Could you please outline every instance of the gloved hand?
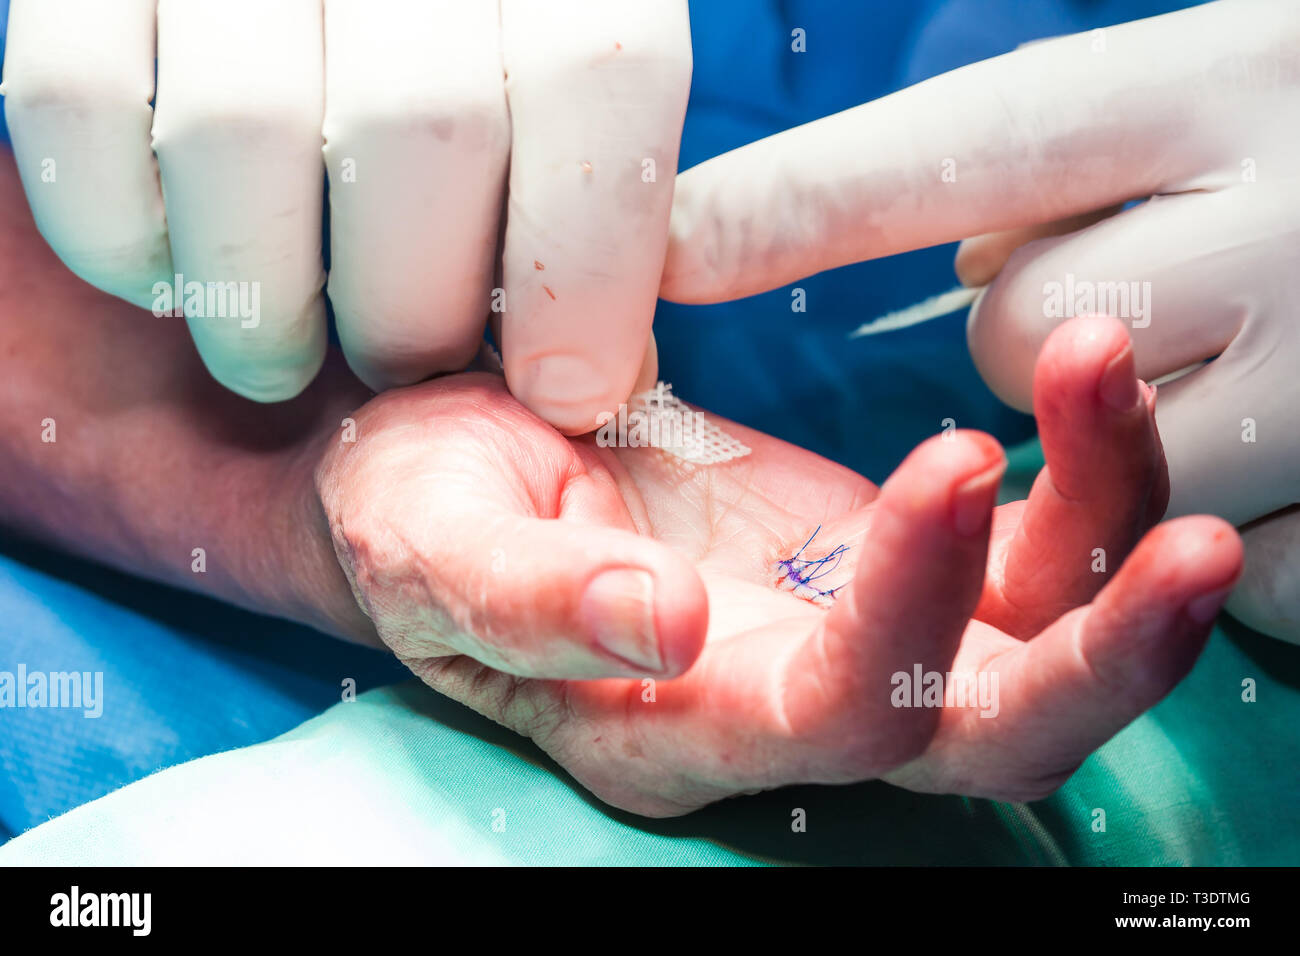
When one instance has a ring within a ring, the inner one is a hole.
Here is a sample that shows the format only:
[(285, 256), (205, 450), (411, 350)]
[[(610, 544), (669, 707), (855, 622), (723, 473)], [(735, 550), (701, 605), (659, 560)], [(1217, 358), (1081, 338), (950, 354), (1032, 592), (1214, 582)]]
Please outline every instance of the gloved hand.
[(327, 346), (320, 229), (326, 174), (330, 189), (330, 294), (348, 363), (375, 390), (465, 366), (477, 351), (487, 317), (497, 318), (506, 374), (514, 393), (544, 419), (568, 433), (594, 429), (596, 416), (656, 377), (650, 335), (692, 63), (686, 0), (505, 0), (496, 2), (365, 0), (12, 0), (4, 87), (8, 120), (27, 196), (42, 234), (73, 271), (94, 285), (147, 308), (159, 305), (155, 283), (236, 283), (229, 298), (186, 310), (195, 342), (213, 376), (235, 391), (264, 402), (297, 395), (316, 374)]
[[(931, 79), (883, 99), (769, 138), (695, 167), (679, 177), (662, 293), (668, 299), (703, 303), (752, 294), (834, 266), (974, 236), (958, 251), (957, 271), (966, 284), (989, 285), (971, 311), (968, 335), (975, 362), (993, 390), (1012, 405), (1029, 409), (1034, 358), (1050, 331), (1071, 315), (1102, 311), (1124, 318), (1132, 333), (1139, 374), (1150, 381), (1212, 358), (1213, 362), (1161, 388), (1159, 420), (1173, 484), (1169, 513), (1213, 512), (1247, 528), (1247, 574), (1229, 609), (1261, 630), (1300, 641), (1300, 515), (1286, 509), (1300, 501), (1300, 339), (1294, 307), (1300, 293), (1300, 5), (1266, 0), (1227, 1), (1038, 44)], [(1127, 200), (1150, 200), (1120, 213)]]
[[(962, 430), (934, 437), (916, 449), (882, 488), (815, 455), (727, 422), (722, 427), (752, 448), (751, 455), (713, 467), (689, 467), (652, 449), (599, 447), (591, 436), (565, 440), (514, 401), (496, 376), (465, 374), (383, 394), (356, 413), (356, 444), (332, 443), (316, 472), (320, 504), (342, 566), (381, 639), (427, 684), (532, 738), (598, 796), (625, 809), (656, 816), (678, 814), (734, 794), (799, 782), (845, 782), (881, 777), (908, 788), (1022, 800), (1050, 794), (1097, 747), (1162, 697), (1192, 665), (1242, 561), (1237, 535), (1220, 519), (1188, 516), (1141, 537), (1164, 510), (1168, 487), (1152, 414), (1154, 395), (1135, 378), (1132, 350), (1114, 319), (1080, 319), (1055, 333), (1038, 364), (1038, 413), (1047, 464), (1027, 500), (993, 508), (1005, 458), (991, 437)], [(899, 707), (897, 674), (954, 672), (984, 687), (979, 706)], [(820, 559), (844, 546), (838, 561), (799, 571), (819, 591), (839, 588), (829, 609), (780, 584), (779, 561)]]

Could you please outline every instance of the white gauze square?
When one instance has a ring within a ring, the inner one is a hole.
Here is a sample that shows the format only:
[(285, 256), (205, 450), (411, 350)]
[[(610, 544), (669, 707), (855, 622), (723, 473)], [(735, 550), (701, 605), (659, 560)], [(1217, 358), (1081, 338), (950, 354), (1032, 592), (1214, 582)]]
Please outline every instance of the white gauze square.
[(629, 409), (645, 415), (652, 444), (676, 458), (695, 464), (707, 465), (718, 464), (749, 455), (752, 450), (709, 421), (703, 413), (694, 410), (672, 394), (671, 386), (661, 381), (652, 389), (632, 396), (629, 402)]

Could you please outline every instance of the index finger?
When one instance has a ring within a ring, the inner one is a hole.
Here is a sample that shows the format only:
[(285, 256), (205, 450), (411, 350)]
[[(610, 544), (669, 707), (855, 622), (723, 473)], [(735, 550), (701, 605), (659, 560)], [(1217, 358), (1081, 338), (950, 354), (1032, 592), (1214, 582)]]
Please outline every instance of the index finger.
[(580, 434), (595, 429), (599, 412), (612, 412), (633, 393), (646, 351), (661, 277), (679, 146), (691, 76), (691, 45), (687, 4), (682, 0), (564, 0), (545, 4), (508, 0), (502, 4), (502, 37), (513, 140), (502, 264), (505, 298), (501, 344), (507, 382), (522, 403), (565, 434)]
[(728, 300), (762, 292), (825, 269), (981, 234), (1055, 220), (1154, 193), (1213, 188), (1239, 181), (1243, 142), (1256, 152), (1269, 137), (1294, 136), (1273, 118), (1296, 94), (1278, 79), (1288, 40), (1300, 29), (1300, 7), (1260, 2), (1235, 5), (1230, 14), (1215, 4), (1037, 44), (936, 77), (872, 102), (769, 137), (696, 166), (678, 178), (661, 296), (688, 304)]

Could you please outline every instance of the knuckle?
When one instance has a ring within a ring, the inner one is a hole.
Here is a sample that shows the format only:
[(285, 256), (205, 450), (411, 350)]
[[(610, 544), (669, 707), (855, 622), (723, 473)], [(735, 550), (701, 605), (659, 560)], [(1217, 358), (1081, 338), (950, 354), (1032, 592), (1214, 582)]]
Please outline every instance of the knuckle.
[(615, 90), (634, 91), (642, 102), (684, 103), (690, 87), (693, 71), (693, 60), (689, 41), (674, 35), (647, 36), (635, 43), (616, 43), (604, 37), (581, 36), (545, 57), (519, 51), (506, 57), (511, 78), (533, 86), (569, 88), (576, 82), (588, 83), (592, 69), (608, 70)]
[(1094, 641), (1090, 639), (1092, 628), (1111, 630), (1126, 624), (1131, 631), (1138, 622), (1117, 620), (1112, 617), (1098, 621), (1090, 619), (1089, 615), (1080, 615), (1075, 633), (1076, 654), (1082, 666), (1093, 681), (1096, 696), (1128, 705), (1133, 700), (1155, 701), (1181, 678), (1186, 669), (1179, 658), (1168, 660), (1148, 660), (1139, 668), (1094, 649)]
[(329, 106), (325, 114), (324, 137), (334, 149), (344, 150), (377, 140), (384, 142), (419, 140), (435, 143), (453, 143), (461, 147), (494, 152), (505, 152), (510, 142), (510, 125), (503, 95), (499, 87), (495, 92), (490, 90), (472, 91), (453, 99), (434, 91), (404, 94), (393, 90), (377, 90), (372, 98), (351, 97), (347, 106)]
[(136, 84), (123, 79), (75, 74), (61, 74), (53, 71), (33, 70), (5, 76), (5, 106), (11, 122), (19, 120), (24, 116), (54, 117), (65, 116), (69, 121), (86, 119), (105, 114), (111, 115), (146, 109), (152, 92), (147, 85)]
[(659, 42), (650, 45), (644, 49), (631, 53), (628, 58), (629, 68), (642, 78), (653, 83), (655, 88), (667, 99), (675, 100), (689, 90), (693, 72), (693, 61), (689, 47), (683, 49), (675, 43)]
[(1104, 694), (1122, 694), (1130, 685), (1132, 678), (1124, 669), (1117, 669), (1110, 666), (1104, 656), (1094, 653), (1088, 627), (1083, 618), (1079, 616), (1073, 636), (1075, 654), (1086, 674), (1090, 676), (1094, 685)]
[(331, 522), (331, 529), (340, 557), (351, 570), (359, 585), (367, 588), (382, 583), (391, 562), (390, 531), (385, 520), (374, 505), (367, 501), (349, 509), (346, 515), (336, 516)]
[(289, 94), (272, 94), (255, 98), (231, 95), (230, 91), (214, 88), (201, 96), (181, 101), (161, 100), (155, 114), (153, 134), (155, 149), (160, 156), (174, 148), (185, 146), (209, 148), (227, 152), (235, 145), (242, 151), (268, 149), (286, 151), (306, 149), (319, 150), (322, 140), (320, 111), (302, 100)]

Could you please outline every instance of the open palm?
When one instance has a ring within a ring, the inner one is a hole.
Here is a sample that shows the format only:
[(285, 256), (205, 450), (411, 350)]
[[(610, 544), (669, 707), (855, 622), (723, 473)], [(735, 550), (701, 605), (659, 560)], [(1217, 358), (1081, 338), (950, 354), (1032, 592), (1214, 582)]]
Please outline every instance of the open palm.
[[(383, 395), (358, 413), (358, 442), (331, 450), (316, 479), (339, 556), (360, 603), (385, 641), (428, 685), (534, 739), (598, 797), (651, 816), (681, 813), (731, 795), (789, 784), (882, 778), (916, 789), (1027, 800), (1055, 790), (1090, 752), (1164, 695), (1190, 667), (1240, 566), (1240, 544), (1228, 524), (1205, 516), (1170, 522), (1138, 541), (1163, 513), (1169, 490), (1153, 419), (1154, 393), (1135, 378), (1127, 334), (1114, 320), (1082, 318), (1058, 330), (1040, 356), (1035, 404), (1047, 463), (1028, 500), (993, 509), (1005, 458), (993, 438), (955, 431), (920, 445), (882, 488), (825, 459), (728, 422), (722, 425), (753, 452), (726, 464), (696, 467), (651, 448), (602, 448), (590, 437), (566, 439), (515, 402), (495, 375), (466, 374)], [(934, 707), (910, 681), (935, 675), (966, 677), (984, 694)]]

